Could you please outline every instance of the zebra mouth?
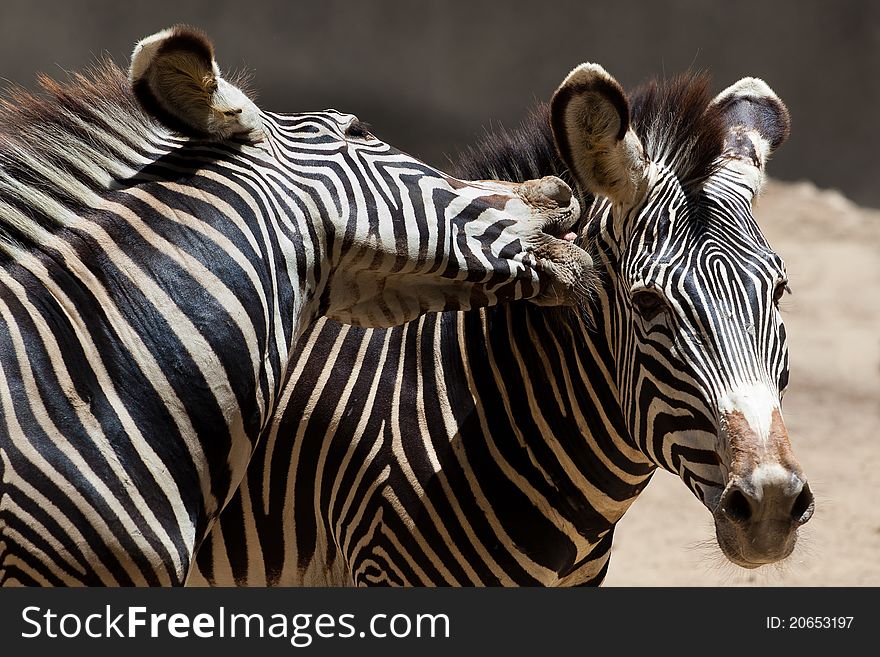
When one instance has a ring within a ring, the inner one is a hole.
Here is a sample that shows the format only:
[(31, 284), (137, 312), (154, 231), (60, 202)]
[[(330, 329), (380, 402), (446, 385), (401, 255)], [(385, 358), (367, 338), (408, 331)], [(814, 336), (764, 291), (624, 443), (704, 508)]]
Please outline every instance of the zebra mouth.
[(556, 239), (562, 240), (568, 242), (574, 242), (577, 237), (576, 233), (569, 231), (561, 230), (552, 232), (545, 230), (544, 233)]
[(546, 224), (542, 229), (544, 233), (552, 237), (569, 242), (574, 242), (577, 238), (577, 233), (572, 230), (575, 224), (571, 220), (574, 212), (566, 211), (555, 217)]
[(569, 242), (574, 242), (577, 238), (577, 234), (568, 228), (559, 226), (552, 226), (544, 229), (543, 232), (553, 238)]

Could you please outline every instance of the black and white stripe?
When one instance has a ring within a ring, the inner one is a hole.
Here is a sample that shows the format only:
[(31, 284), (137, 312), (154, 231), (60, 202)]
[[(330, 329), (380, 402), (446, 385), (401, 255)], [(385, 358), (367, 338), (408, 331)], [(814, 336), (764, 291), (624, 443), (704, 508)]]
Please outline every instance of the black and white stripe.
[[(297, 345), (298, 358), (267, 441), (258, 448), (246, 478), (197, 557), (192, 584), (287, 585), (588, 585), (601, 583), (608, 566), (614, 527), (659, 467), (675, 472), (716, 517), (721, 548), (730, 548), (727, 522), (755, 545), (770, 545), (758, 557), (773, 562), (788, 535), (769, 536), (758, 524), (775, 510), (740, 508), (754, 484), (770, 499), (769, 474), (791, 467), (779, 429), (757, 437), (765, 395), (776, 410), (789, 375), (784, 328), (775, 304), (785, 284), (784, 265), (762, 236), (750, 210), (764, 164), (742, 156), (753, 124), (733, 122), (723, 94), (712, 100), (705, 77), (692, 76), (649, 87), (631, 97), (635, 150), (621, 151), (627, 129), (604, 121), (614, 132), (587, 174), (565, 168), (554, 148), (550, 108), (541, 108), (520, 132), (495, 135), (469, 153), (464, 175), (519, 179), (552, 173), (577, 180), (586, 198), (583, 237), (605, 268), (591, 307), (544, 309), (521, 303), (468, 312), (427, 315), (406, 326), (370, 331), (320, 320)], [(553, 112), (560, 111), (559, 98), (582, 99), (595, 114), (627, 106), (626, 98), (603, 105), (617, 85), (599, 66), (577, 68), (554, 99)], [(779, 525), (792, 532), (812, 511), (808, 487), (794, 489)], [(627, 183), (614, 179), (614, 171), (644, 165), (644, 181), (634, 202), (626, 204)], [(752, 104), (757, 83), (745, 80), (734, 89)], [(759, 452), (751, 480), (741, 454)], [(633, 160), (600, 161), (616, 153), (636, 152)], [(562, 149), (563, 158), (578, 166), (579, 153)], [(592, 120), (574, 112), (586, 132)], [(592, 183), (613, 195), (593, 196)], [(734, 540), (733, 560), (746, 557)], [(585, 141), (595, 145), (607, 137), (600, 133)], [(735, 423), (737, 412), (746, 417), (745, 429)]]
[[(196, 548), (244, 474), (248, 460), (273, 415), (295, 342), (306, 325), (321, 313), (349, 322), (383, 326), (411, 319), (428, 310), (495, 303), (503, 299), (564, 295), (586, 259), (574, 245), (543, 232), (546, 227), (574, 222), (577, 204), (562, 183), (549, 178), (520, 186), (460, 183), (367, 134), (354, 117), (333, 111), (285, 115), (227, 109), (231, 121), (259, 121), (259, 133), (203, 133), (201, 138), (182, 138), (151, 118), (139, 107), (124, 73), (108, 62), (65, 85), (43, 79), (44, 97), (17, 91), (0, 110), (0, 560), (1, 583), (32, 585), (161, 585), (183, 583)], [(178, 28), (144, 40), (157, 58), (181, 54), (166, 43), (178, 39), (184, 51), (206, 47), (201, 36)], [(251, 102), (221, 79), (226, 101)]]

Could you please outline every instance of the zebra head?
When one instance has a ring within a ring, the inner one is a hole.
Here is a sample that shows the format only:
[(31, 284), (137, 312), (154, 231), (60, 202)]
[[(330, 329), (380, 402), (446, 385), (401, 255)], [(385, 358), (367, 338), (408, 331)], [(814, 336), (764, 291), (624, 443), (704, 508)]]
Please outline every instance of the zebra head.
[(198, 30), (178, 25), (141, 40), (134, 48), (129, 74), (134, 93), (143, 108), (166, 127), (194, 140), (241, 142), (254, 166), (267, 168), (292, 214), (305, 214), (314, 220), (289, 232), (310, 244), (316, 254), (304, 325), (319, 315), (362, 326), (389, 326), (412, 320), (424, 312), (485, 306), (522, 297), (547, 306), (570, 302), (579, 295), (586, 270), (593, 266), (588, 254), (573, 244), (574, 236), (569, 230), (581, 211), (567, 184), (554, 177), (514, 184), (491, 181), (465, 182), (456, 180), (399, 151), (373, 136), (355, 116), (333, 111), (281, 115), (260, 110), (242, 90), (222, 77), (210, 41)]
[(784, 263), (764, 238), (752, 214), (752, 202), (761, 185), (768, 156), (788, 137), (788, 109), (763, 81), (746, 77), (712, 100), (705, 76), (687, 76), (629, 99), (617, 81), (596, 64), (576, 67), (557, 90), (551, 103), (551, 126), (561, 156), (582, 188), (596, 197), (586, 215), (588, 237), (598, 246), (606, 274), (598, 310), (615, 354), (615, 377), (626, 424), (640, 451), (653, 463), (678, 475), (713, 514), (719, 546), (730, 562), (752, 568), (786, 558), (794, 548), (798, 527), (811, 518), (814, 502), (804, 474), (794, 455), (781, 413), (781, 399), (788, 382), (787, 338), (777, 304), (788, 288)]

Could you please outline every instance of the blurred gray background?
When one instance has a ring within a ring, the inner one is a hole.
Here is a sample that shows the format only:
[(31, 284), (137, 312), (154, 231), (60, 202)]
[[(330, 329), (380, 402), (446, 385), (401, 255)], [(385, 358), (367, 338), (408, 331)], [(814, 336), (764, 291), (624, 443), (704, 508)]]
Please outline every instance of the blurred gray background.
[(782, 180), (810, 180), (822, 187), (834, 187), (861, 204), (880, 207), (878, 136), (873, 123), (880, 107), (880, 3), (869, 0), (701, 2), (693, 0), (544, 2), (467, 0), (463, 1), (341, 0), (84, 1), (0, 0), (0, 77), (30, 87), (37, 72), (55, 74), (86, 65), (106, 51), (123, 67), (136, 40), (178, 21), (200, 26), (213, 38), (222, 69), (251, 69), (260, 106), (274, 111), (308, 111), (331, 107), (358, 114), (381, 138), (441, 168), (464, 146), (475, 141), (491, 125), (515, 126), (535, 102), (547, 99), (568, 71), (582, 61), (599, 62), (628, 89), (653, 75), (673, 75), (691, 67), (709, 69), (717, 92), (746, 74), (764, 78), (790, 107), (793, 121), (792, 139), (775, 155), (769, 173)]

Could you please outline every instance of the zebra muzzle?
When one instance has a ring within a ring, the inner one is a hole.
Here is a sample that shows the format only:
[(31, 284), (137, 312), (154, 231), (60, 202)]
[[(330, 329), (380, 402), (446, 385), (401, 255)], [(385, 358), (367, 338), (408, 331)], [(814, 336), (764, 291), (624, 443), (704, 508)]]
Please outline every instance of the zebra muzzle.
[(745, 422), (742, 414), (734, 411), (725, 415), (725, 425), (733, 456), (728, 481), (714, 510), (716, 533), (719, 545), (730, 561), (743, 567), (752, 568), (782, 560), (791, 554), (796, 544), (798, 528), (811, 519), (814, 509), (814, 498), (802, 469), (793, 455), (787, 432), (778, 409), (773, 409), (767, 433), (759, 435)]

